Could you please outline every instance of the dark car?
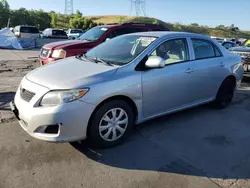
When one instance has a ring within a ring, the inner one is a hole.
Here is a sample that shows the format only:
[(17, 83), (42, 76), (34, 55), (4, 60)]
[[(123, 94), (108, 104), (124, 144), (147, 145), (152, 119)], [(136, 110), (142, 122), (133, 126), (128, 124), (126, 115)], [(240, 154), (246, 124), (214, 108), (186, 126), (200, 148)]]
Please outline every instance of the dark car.
[(224, 41), (226, 42), (222, 42), (221, 45), (225, 47), (227, 49), (231, 49), (229, 48), (236, 47), (237, 46), (236, 42), (228, 41)]
[(235, 47), (229, 49), (232, 53), (240, 55), (242, 58), (242, 62), (244, 70), (244, 77), (250, 77), (250, 39), (249, 39), (245, 41), (241, 46)]
[(47, 28), (49, 29), (45, 29), (42, 33), (42, 38), (48, 38), (63, 39), (68, 39), (68, 37), (65, 31), (64, 31), (60, 29), (55, 29)]
[(98, 26), (91, 29), (86, 32), (82, 35), (76, 40), (71, 40), (52, 43), (45, 45), (41, 50), (39, 58), (42, 65), (64, 58), (83, 54), (94, 47), (108, 40), (121, 35), (126, 34), (139, 32), (156, 31), (169, 31), (169, 29), (161, 25), (156, 24), (132, 23), (126, 23), (122, 24), (114, 24)]

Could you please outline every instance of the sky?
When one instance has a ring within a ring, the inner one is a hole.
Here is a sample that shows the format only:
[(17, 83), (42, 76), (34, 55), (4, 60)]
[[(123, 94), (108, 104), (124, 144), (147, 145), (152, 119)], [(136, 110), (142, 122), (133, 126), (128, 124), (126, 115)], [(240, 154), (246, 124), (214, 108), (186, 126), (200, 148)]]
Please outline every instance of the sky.
[[(213, 27), (220, 25), (224, 25), (228, 26), (234, 24), (242, 30), (250, 30), (250, 24), (249, 20), (250, 16), (250, 0), (146, 0), (146, 16), (158, 18), (166, 22), (176, 23), (176, 22), (184, 24), (196, 23)], [(83, 13), (83, 16), (98, 15), (135, 15), (135, 12), (130, 13), (130, 0), (74, 0), (74, 11), (79, 10)], [(17, 9), (23, 7), (27, 9), (42, 9), (46, 11), (52, 11), (64, 13), (65, 0), (23, 0), (25, 1), (17, 0), (8, 0), (11, 9)]]

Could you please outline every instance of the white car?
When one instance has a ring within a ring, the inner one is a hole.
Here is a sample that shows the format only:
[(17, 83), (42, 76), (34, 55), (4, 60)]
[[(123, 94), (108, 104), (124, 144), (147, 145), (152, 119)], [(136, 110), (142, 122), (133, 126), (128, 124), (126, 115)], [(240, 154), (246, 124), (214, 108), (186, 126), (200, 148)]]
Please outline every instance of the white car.
[(34, 26), (20, 25), (21, 26), (16, 26), (14, 29), (14, 34), (19, 38), (24, 38), (31, 39), (40, 38), (40, 34), (39, 30), (35, 27)]
[(67, 34), (69, 39), (76, 39), (80, 37), (84, 32), (82, 29), (70, 29), (66, 32)]

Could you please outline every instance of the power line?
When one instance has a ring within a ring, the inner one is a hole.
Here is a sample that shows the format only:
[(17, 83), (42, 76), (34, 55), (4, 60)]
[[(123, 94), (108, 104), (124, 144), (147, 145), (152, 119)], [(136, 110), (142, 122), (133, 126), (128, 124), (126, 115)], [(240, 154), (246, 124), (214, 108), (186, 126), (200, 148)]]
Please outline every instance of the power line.
[(68, 15), (72, 15), (74, 13), (73, 6), (73, 0), (65, 0), (65, 14)]
[(146, 16), (146, 0), (131, 0), (131, 2), (130, 15), (133, 15), (134, 12), (136, 16)]

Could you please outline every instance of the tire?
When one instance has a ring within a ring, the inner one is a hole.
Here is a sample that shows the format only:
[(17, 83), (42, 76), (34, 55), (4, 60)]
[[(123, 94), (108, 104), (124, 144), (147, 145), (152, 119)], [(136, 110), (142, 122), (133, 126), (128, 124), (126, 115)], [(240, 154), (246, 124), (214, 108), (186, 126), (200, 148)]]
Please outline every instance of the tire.
[(213, 103), (214, 107), (218, 108), (219, 109), (223, 109), (229, 106), (232, 101), (232, 100), (234, 96), (235, 87), (235, 83), (233, 79), (229, 78), (226, 78), (221, 85), (218, 91), (215, 101)]
[[(130, 135), (134, 122), (134, 118), (133, 111), (130, 105), (124, 101), (122, 100), (113, 100), (105, 103), (99, 108), (95, 111), (90, 121), (88, 129), (88, 143), (93, 146), (99, 148), (106, 148), (114, 146), (121, 143)], [(116, 117), (117, 120), (114, 120), (113, 116), (114, 117)], [(118, 137), (114, 140), (115, 136)], [(115, 112), (115, 116), (114, 115), (113, 112)], [(121, 117), (119, 116), (122, 115)], [(123, 122), (128, 122), (126, 123)]]

